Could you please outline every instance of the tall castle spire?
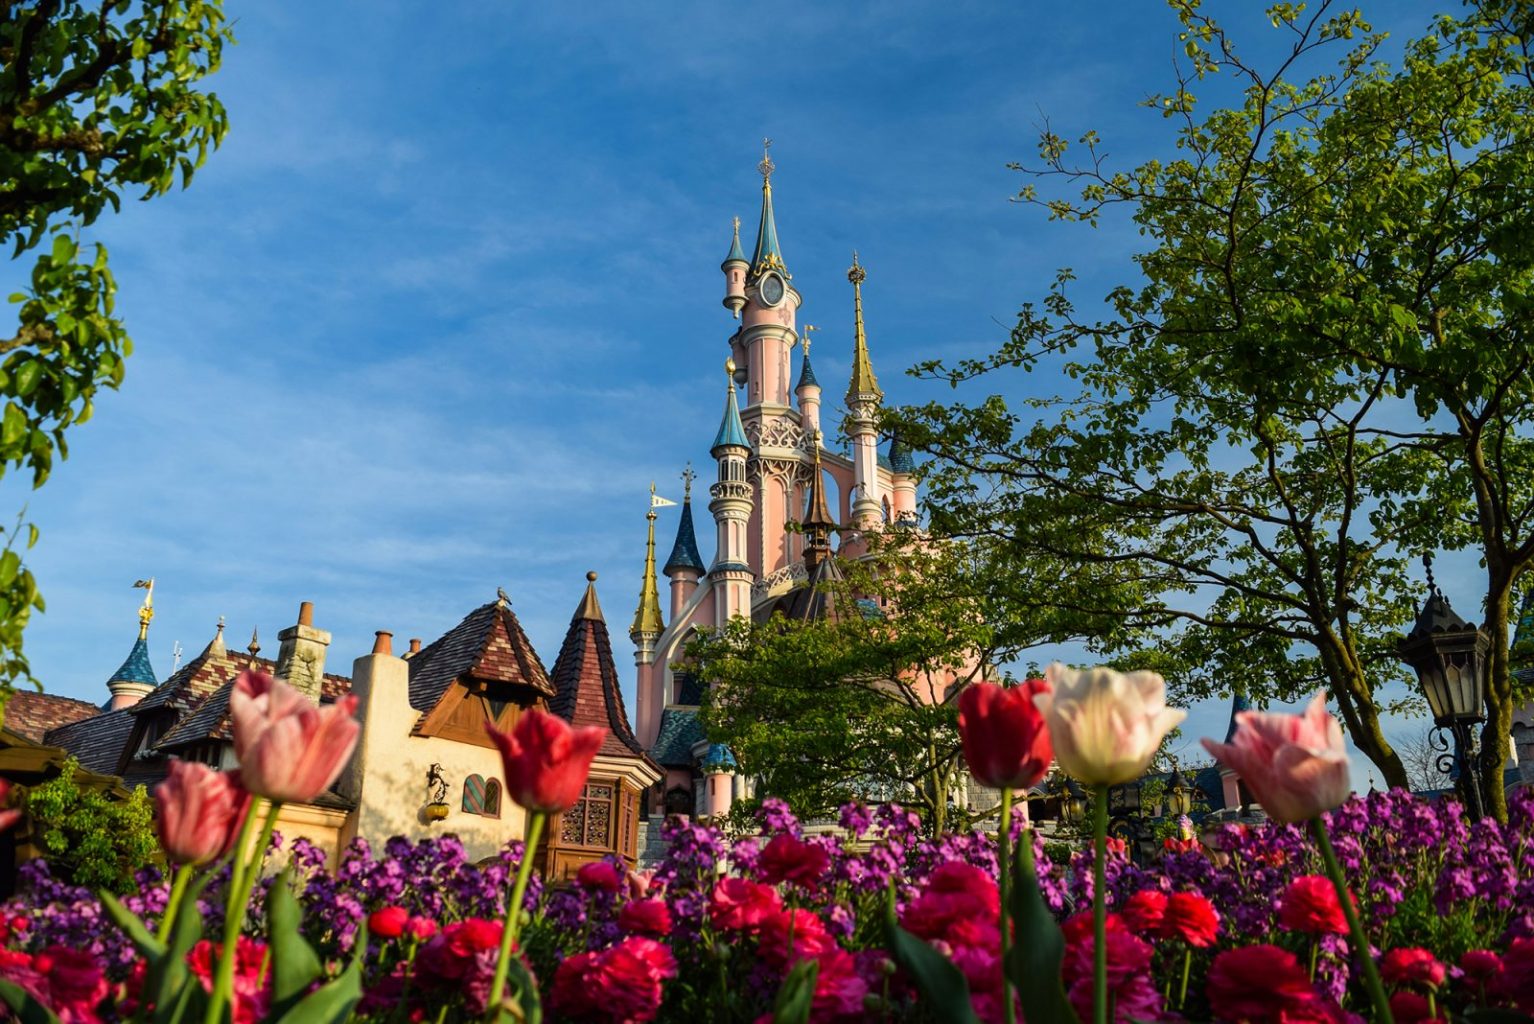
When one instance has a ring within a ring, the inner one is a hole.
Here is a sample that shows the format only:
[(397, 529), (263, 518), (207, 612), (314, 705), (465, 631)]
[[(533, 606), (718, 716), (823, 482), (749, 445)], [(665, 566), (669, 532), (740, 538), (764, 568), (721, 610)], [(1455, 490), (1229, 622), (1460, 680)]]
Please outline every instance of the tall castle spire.
[(655, 486), (652, 481), (650, 492), (650, 506), (647, 512), (647, 538), (646, 559), (639, 603), (629, 635), (636, 646), (636, 665), (648, 665), (654, 658), (654, 643), (664, 629), (657, 591), (655, 553), (655, 528), (657, 501)]
[(716, 624), (721, 626), (737, 615), (748, 615), (750, 611), (750, 587), (755, 575), (747, 561), (747, 532), (752, 510), (753, 485), (746, 478), (746, 461), (752, 451), (740, 418), (733, 377), (736, 369), (733, 360), (726, 360), (727, 394), (725, 411), (711, 451), (718, 465), (717, 481), (709, 488), (712, 499), (709, 507), (716, 521), (716, 556), (709, 573), (716, 586), (715, 612)]
[(808, 512), (802, 524), (807, 536), (804, 558), (806, 566), (812, 574), (818, 563), (830, 555), (829, 535), (837, 526), (827, 505), (822, 477), (821, 452), (821, 436), (817, 433), (813, 439), (813, 459), (808, 497)]
[(847, 395), (849, 401), (867, 401), (870, 397), (874, 400), (882, 399), (883, 395), (872, 368), (866, 340), (861, 297), (861, 285), (866, 278), (866, 272), (858, 260), (858, 253), (853, 251), (853, 265), (846, 274), (854, 289), (854, 311), (855, 317), (853, 367)]
[(776, 270), (789, 277), (784, 264), (778, 240), (772, 202), (771, 175), (775, 169), (769, 153), (771, 139), (763, 139), (763, 158), (757, 167), (763, 178), (761, 215), (756, 243), (751, 263), (751, 276), (758, 276), (767, 270)]
[(847, 431), (852, 447), (854, 478), (854, 500), (852, 504), (852, 519), (857, 528), (867, 530), (881, 522), (883, 512), (877, 474), (877, 423), (879, 406), (883, 396), (872, 369), (865, 333), (860, 287), (867, 276), (854, 250), (853, 263), (846, 276), (854, 288), (854, 347), (852, 372), (846, 396), (848, 411)]

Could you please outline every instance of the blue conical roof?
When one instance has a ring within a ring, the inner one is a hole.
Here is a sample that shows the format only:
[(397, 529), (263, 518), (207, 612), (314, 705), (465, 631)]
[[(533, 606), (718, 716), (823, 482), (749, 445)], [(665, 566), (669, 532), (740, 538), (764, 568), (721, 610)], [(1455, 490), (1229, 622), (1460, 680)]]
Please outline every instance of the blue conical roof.
[(132, 648), (127, 658), (118, 670), (109, 678), (108, 683), (125, 682), (157, 686), (158, 681), (152, 668), (146, 639), (141, 635)]
[(898, 437), (894, 435), (891, 439), (888, 457), (891, 471), (898, 474), (911, 474), (914, 470), (914, 462), (910, 451)]
[(739, 234), (739, 218), (736, 217), (731, 245), (724, 263), (728, 264), (734, 262), (747, 263), (741, 244)]
[(802, 359), (799, 380), (794, 390), (808, 386), (818, 388), (819, 385), (812, 368), (807, 348)]
[(680, 520), (673, 548), (662, 570), (669, 577), (676, 571), (690, 569), (702, 574), (706, 568), (701, 558), (695, 534), (689, 496), (684, 501)]
[(707, 749), (701, 761), (701, 765), (704, 769), (715, 768), (734, 768), (738, 767), (736, 759), (728, 746), (720, 743), (711, 743)]
[(752, 273), (760, 273), (768, 269), (786, 270), (779, 245), (773, 210), (770, 181), (764, 180), (761, 218), (754, 252), (751, 263)]
[(729, 386), (726, 409), (719, 429), (710, 452), (716, 454), (719, 448), (730, 446), (750, 449), (750, 444), (746, 437), (738, 408), (735, 387), (732, 381)]
[(1233, 694), (1230, 717), (1227, 732), (1223, 741), (1228, 744), (1233, 741), (1238, 726), (1237, 716), (1241, 713), (1252, 709), (1252, 703), (1244, 692), (1236, 690)]

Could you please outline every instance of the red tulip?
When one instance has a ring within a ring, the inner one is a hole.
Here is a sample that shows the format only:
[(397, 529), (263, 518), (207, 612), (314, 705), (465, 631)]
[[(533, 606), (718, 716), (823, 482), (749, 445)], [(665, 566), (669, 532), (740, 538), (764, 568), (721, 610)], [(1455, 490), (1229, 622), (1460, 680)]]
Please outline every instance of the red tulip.
[(155, 789), (159, 835), (162, 845), (172, 860), (185, 865), (202, 865), (221, 857), (233, 848), (252, 799), (236, 773), (215, 771), (205, 765), (173, 758), (169, 763), (169, 775)]
[(1043, 679), (1031, 679), (1021, 685), (1008, 688), (985, 682), (974, 683), (962, 692), (959, 703), (959, 726), (965, 759), (974, 778), (983, 785), (998, 789), (1021, 789), (1034, 785), (1046, 774), (1054, 756), (1049, 733), (1043, 715), (1035, 704), (1034, 695), (1048, 691), (1048, 685)]
[(1203, 739), (1203, 746), (1221, 763), (1238, 773), (1269, 817), (1283, 823), (1305, 822), (1344, 803), (1350, 792), (1349, 765), (1340, 724), (1325, 710), (1325, 692), (1318, 693), (1302, 715), (1248, 711), (1237, 713), (1237, 728), (1230, 744)]
[(276, 802), (310, 802), (328, 789), (340, 773), (358, 742), (360, 727), (354, 716), (358, 698), (348, 693), (329, 706), (316, 706), (292, 687), (265, 674), (246, 671), (237, 678), (229, 703), (236, 755), (240, 762), (242, 783), (252, 792)]
[(385, 939), (395, 939), (402, 935), (405, 931), (410, 919), (409, 912), (400, 906), (389, 906), (374, 912), (368, 917), (368, 930), (372, 935)]
[(531, 812), (558, 813), (569, 809), (581, 798), (590, 770), (590, 766), (608, 731), (599, 727), (573, 728), (561, 718), (534, 708), (523, 714), (510, 733), (503, 732), (486, 723), (486, 731), (501, 753), (508, 796)]
[(1160, 936), (1167, 938), (1179, 938), (1189, 946), (1202, 948), (1213, 944), (1218, 933), (1219, 917), (1210, 901), (1197, 893), (1183, 891), (1174, 893), (1169, 897), (1159, 929)]

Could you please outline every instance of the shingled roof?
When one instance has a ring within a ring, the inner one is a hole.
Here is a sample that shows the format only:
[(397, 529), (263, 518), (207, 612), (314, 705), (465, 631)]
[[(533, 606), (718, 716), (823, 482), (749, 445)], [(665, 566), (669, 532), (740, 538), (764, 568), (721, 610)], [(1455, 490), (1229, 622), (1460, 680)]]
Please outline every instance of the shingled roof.
[(604, 755), (648, 759), (628, 720), (612, 655), (609, 633), (598, 603), (594, 585), (595, 573), (589, 573), (586, 592), (572, 619), (552, 672), (552, 680), (556, 693), (549, 701), (549, 709), (576, 726), (599, 726), (609, 731), (599, 752)]
[(485, 682), (523, 686), (546, 698), (554, 697), (556, 691), (533, 647), (508, 603), (497, 601), (476, 608), (455, 627), (409, 659), (409, 701), (411, 706), (422, 713), (422, 722), (457, 680), (464, 678)]
[[(216, 679), (222, 674), (223, 680), (155, 743), (155, 751), (166, 752), (191, 744), (211, 740), (233, 739), (228, 707), (235, 679), (247, 669), (272, 674), (276, 668), (274, 662), (244, 653), (225, 652), (220, 656), (210, 660), (192, 677), (200, 682)], [(350, 678), (326, 673), (322, 679), (321, 703), (331, 703), (350, 690)]]
[(690, 768), (694, 762), (692, 747), (705, 738), (697, 709), (673, 706), (663, 709), (658, 735), (649, 752), (654, 761), (663, 767)]
[(120, 709), (103, 713), (52, 729), (43, 738), (47, 745), (61, 748), (76, 756), (83, 767), (98, 774), (117, 775), (124, 747), (134, 729), (135, 721), (130, 709)]
[(21, 737), (41, 744), (50, 730), (102, 714), (102, 707), (89, 702), (57, 695), (25, 690), (14, 691), (4, 706), (4, 726)]

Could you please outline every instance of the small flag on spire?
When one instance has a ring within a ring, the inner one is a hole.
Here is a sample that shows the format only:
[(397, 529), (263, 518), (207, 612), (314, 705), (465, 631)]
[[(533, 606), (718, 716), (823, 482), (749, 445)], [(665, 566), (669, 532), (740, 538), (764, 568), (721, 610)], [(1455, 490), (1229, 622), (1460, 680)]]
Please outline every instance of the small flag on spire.
[(671, 506), (675, 506), (677, 502), (661, 497), (657, 495), (654, 483), (652, 482), (650, 490), (650, 507), (652, 510), (658, 508)]

